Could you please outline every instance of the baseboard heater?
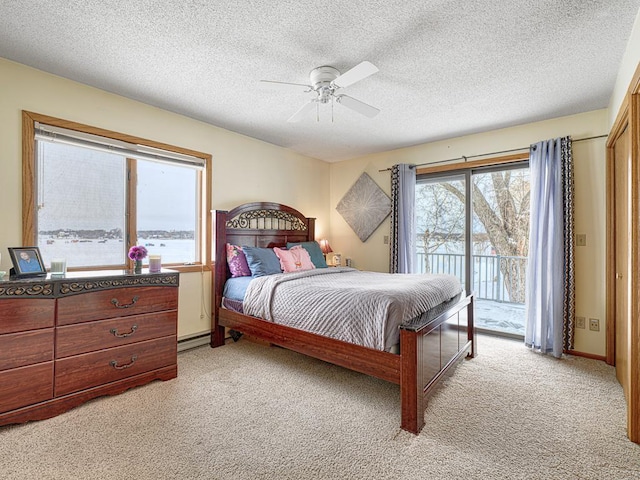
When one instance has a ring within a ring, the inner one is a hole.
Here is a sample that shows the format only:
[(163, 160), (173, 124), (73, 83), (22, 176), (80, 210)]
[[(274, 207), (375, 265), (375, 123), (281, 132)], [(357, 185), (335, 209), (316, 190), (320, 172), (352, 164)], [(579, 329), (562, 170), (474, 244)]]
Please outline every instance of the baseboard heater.
[(190, 336), (179, 339), (177, 343), (177, 351), (180, 352), (184, 351), (201, 346), (210, 344), (210, 333), (203, 333)]

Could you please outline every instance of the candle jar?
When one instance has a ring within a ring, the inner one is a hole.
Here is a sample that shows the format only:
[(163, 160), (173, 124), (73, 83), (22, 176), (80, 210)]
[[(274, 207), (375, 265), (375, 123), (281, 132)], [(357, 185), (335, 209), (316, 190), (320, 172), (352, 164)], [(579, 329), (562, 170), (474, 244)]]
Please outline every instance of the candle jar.
[(161, 271), (161, 255), (149, 255), (149, 272), (152, 273), (157, 273)]
[(66, 259), (57, 258), (56, 259), (52, 259), (51, 263), (50, 272), (51, 275), (57, 275), (62, 276), (66, 274)]

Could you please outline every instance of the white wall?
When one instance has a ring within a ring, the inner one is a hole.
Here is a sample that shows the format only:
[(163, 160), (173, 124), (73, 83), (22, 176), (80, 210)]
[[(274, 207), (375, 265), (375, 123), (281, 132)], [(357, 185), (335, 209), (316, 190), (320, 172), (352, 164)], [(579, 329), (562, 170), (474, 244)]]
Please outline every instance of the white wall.
[[(309, 216), (317, 217), (318, 235), (324, 235), (328, 226), (329, 184), (329, 164), (294, 153), (288, 150), (198, 121), (40, 71), (0, 58), (0, 206), (0, 251), (2, 255), (0, 270), (10, 270), (10, 261), (6, 247), (22, 245), (22, 216), (21, 205), (22, 159), (21, 110), (27, 110), (211, 154), (213, 158), (213, 177), (212, 196), (214, 209), (229, 209), (241, 203), (253, 201), (272, 201), (287, 204)], [(210, 272), (181, 274), (178, 336), (182, 337), (208, 331), (210, 323)]]
[[(341, 216), (336, 212), (335, 207), (346, 192), (363, 172), (367, 172), (385, 192), (390, 195), (390, 175), (388, 171), (378, 172), (397, 163), (423, 164), (457, 157), (474, 155), (525, 147), (540, 140), (569, 135), (576, 139), (600, 135), (608, 133), (607, 110), (597, 111), (457, 138), (362, 157), (331, 165), (331, 228), (330, 243), (333, 250), (353, 259), (354, 267), (377, 271), (388, 271), (389, 247), (383, 243), (383, 237), (389, 234), (389, 218), (385, 220), (366, 242), (362, 243)], [(601, 319), (601, 331), (576, 330), (575, 350), (596, 355), (605, 355), (605, 138), (573, 143), (575, 166), (575, 201), (576, 233), (587, 233), (587, 246), (576, 248), (576, 315)]]

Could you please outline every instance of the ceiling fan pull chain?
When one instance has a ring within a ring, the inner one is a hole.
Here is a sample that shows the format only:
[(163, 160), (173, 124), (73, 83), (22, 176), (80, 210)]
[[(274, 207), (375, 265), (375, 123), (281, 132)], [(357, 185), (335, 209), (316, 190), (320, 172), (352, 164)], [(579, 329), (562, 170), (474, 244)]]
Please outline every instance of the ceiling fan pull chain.
[(332, 117), (331, 119), (333, 124), (334, 120), (334, 98), (332, 95), (331, 102), (331, 111)]

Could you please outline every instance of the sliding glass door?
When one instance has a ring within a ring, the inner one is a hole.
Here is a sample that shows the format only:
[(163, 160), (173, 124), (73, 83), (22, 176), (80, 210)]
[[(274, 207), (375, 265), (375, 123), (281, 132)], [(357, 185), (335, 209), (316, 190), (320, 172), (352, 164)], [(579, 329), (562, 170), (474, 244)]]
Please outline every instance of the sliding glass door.
[(504, 334), (520, 336), (524, 334), (524, 306), (526, 287), (525, 283), (528, 249), (529, 207), (529, 187), (528, 164), (522, 163), (516, 165), (460, 170), (455, 173), (420, 175), (416, 187), (418, 271), (429, 273), (449, 273), (457, 276), (467, 291), (473, 291), (476, 296), (476, 325), (480, 328)]
[(432, 176), (419, 179), (416, 185), (416, 218), (418, 271), (425, 273), (449, 273), (457, 276), (466, 290), (471, 290), (466, 278), (468, 253), (467, 224), (468, 211), (467, 174), (458, 175)]

